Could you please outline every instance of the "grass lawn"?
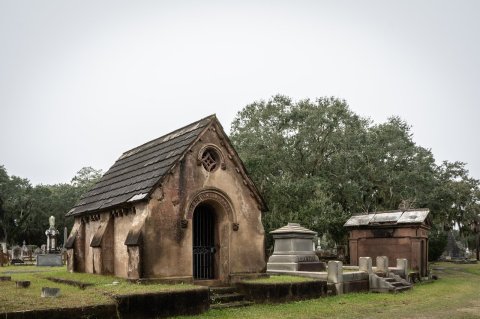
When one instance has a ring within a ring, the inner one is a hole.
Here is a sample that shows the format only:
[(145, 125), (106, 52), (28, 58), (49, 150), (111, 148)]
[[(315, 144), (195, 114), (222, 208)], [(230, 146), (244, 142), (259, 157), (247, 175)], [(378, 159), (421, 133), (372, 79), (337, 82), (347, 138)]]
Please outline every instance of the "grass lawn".
[[(284, 304), (266, 305), (255, 305), (250, 307), (221, 310), (211, 310), (200, 316), (200, 318), (306, 318), (446, 318), (480, 318), (480, 264), (470, 265), (447, 263), (432, 264), (433, 272), (441, 278), (431, 283), (417, 284), (412, 291), (395, 295), (389, 294), (358, 293)], [(11, 267), (0, 267), (0, 276), (12, 276), (12, 281), (0, 282), (0, 313), (9, 311), (39, 309), (62, 307), (62, 308), (109, 304), (114, 302), (110, 295), (115, 294), (146, 293), (144, 292), (196, 289), (194, 285), (144, 285), (132, 284), (116, 277), (77, 273), (71, 274), (63, 267), (10, 266)], [(62, 278), (94, 284), (84, 290), (64, 284), (51, 282), (46, 277)], [(40, 298), (41, 287), (61, 287), (61, 296), (57, 298)], [(304, 278), (285, 276), (274, 276), (269, 279), (259, 279), (265, 283), (288, 282), (292, 280), (309, 280)], [(28, 280), (32, 282), (30, 288), (25, 289), (15, 288), (15, 280)], [(118, 285), (111, 285), (116, 280)]]
[[(123, 279), (111, 276), (106, 276), (78, 273), (70, 273), (66, 271), (66, 267), (47, 267), (25, 266), (10, 266), (8, 267), (0, 267), (0, 276), (11, 276), (13, 281), (0, 281), (0, 313), (15, 311), (22, 311), (36, 309), (80, 307), (114, 303), (111, 295), (119, 294), (117, 295), (164, 291), (198, 289), (198, 286), (180, 284), (174, 285), (159, 285), (161, 284), (148, 285), (132, 284)], [(60, 283), (56, 283), (46, 279), (46, 277), (51, 277), (79, 281), (83, 283), (89, 283), (94, 285), (83, 290), (76, 287)], [(56, 298), (43, 298), (40, 296), (42, 287), (56, 287), (61, 289), (60, 297)], [(27, 280), (31, 281), (31, 287), (24, 289), (15, 287), (15, 280)], [(113, 286), (114, 281), (119, 283)]]
[[(395, 295), (391, 294), (357, 293), (285, 304), (267, 305), (256, 305), (248, 307), (219, 310), (211, 310), (200, 316), (200, 318), (280, 318), (284, 319), (311, 318), (422, 318), (480, 318), (480, 264), (472, 265), (464, 265), (448, 263), (437, 263), (432, 265), (433, 273), (438, 275), (440, 279), (430, 283), (416, 284), (413, 290)], [(184, 318), (194, 318), (192, 317), (180, 317)]]

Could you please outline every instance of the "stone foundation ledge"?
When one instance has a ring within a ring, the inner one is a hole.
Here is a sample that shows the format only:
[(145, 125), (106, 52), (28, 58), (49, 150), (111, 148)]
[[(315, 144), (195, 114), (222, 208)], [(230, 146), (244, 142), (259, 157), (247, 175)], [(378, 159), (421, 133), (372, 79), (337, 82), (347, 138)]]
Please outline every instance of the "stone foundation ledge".
[(175, 277), (153, 278), (149, 278), (131, 279), (127, 279), (128, 282), (140, 284), (193, 284), (194, 281), (192, 276), (177, 276), (179, 277)]
[(89, 318), (93, 319), (108, 318), (117, 318), (116, 306), (113, 301), (112, 304), (74, 308), (59, 308), (45, 309), (22, 311), (18, 311), (3, 313), (0, 314), (0, 319), (29, 319), (33, 318), (38, 319), (62, 319), (66, 318), (73, 319), (80, 319)]
[(283, 275), (298, 276), (312, 278), (322, 280), (327, 280), (327, 272), (317, 272), (301, 271), (297, 271), (277, 270), (270, 270), (267, 272), (268, 274)]
[(83, 319), (87, 318), (94, 319), (113, 318), (111, 319), (155, 318), (159, 318), (183, 315), (196, 315), (204, 312), (209, 309), (209, 292), (208, 288), (197, 288), (197, 289), (178, 291), (156, 292), (141, 294), (114, 295), (111, 303), (107, 304), (93, 306), (70, 308), (56, 308), (9, 312), (0, 314), (0, 319), (62, 319), (66, 318), (73, 319)]
[(235, 284), (238, 291), (246, 296), (246, 298), (257, 303), (280, 303), (299, 300), (318, 298), (326, 296), (327, 290), (327, 282), (322, 280), (312, 280), (308, 281), (291, 283), (267, 283), (239, 282)]
[(246, 280), (250, 280), (263, 278), (267, 278), (270, 276), (266, 273), (237, 273), (233, 274), (230, 274), (229, 276), (229, 280), (231, 284), (232, 284)]
[(365, 280), (369, 280), (369, 274), (366, 272), (361, 271), (358, 271), (354, 272), (349, 272), (343, 273), (343, 282), (354, 281)]
[(113, 296), (117, 304), (117, 310), (121, 319), (140, 318), (154, 318), (175, 316), (182, 315), (194, 315), (202, 313), (209, 309), (209, 289), (204, 287), (193, 289), (194, 290), (161, 292), (125, 295), (117, 295)]

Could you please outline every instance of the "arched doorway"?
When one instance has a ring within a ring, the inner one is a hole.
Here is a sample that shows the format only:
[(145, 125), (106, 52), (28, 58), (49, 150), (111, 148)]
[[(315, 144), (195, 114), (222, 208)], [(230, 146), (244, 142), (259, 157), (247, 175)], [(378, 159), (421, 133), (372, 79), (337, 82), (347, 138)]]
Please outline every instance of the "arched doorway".
[(210, 205), (203, 203), (195, 208), (193, 215), (193, 276), (195, 280), (210, 279), (214, 279), (216, 270), (215, 263), (216, 260), (215, 255), (216, 251), (215, 244), (217, 240), (216, 227), (216, 216), (215, 209)]

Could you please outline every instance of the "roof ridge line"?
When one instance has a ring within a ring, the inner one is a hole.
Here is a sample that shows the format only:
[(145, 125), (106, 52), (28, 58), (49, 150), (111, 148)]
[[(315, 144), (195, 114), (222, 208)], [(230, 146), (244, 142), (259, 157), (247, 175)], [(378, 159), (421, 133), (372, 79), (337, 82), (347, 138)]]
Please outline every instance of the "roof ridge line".
[(148, 141), (144, 143), (126, 151), (122, 153), (122, 154), (119, 158), (119, 159), (123, 157), (123, 155), (132, 151), (148, 144), (154, 141), (158, 140), (174, 133), (182, 130), (188, 127), (196, 124), (202, 121), (212, 118), (216, 118), (216, 114), (215, 113), (208, 116), (194, 122), (188, 124), (184, 126), (161, 136)]

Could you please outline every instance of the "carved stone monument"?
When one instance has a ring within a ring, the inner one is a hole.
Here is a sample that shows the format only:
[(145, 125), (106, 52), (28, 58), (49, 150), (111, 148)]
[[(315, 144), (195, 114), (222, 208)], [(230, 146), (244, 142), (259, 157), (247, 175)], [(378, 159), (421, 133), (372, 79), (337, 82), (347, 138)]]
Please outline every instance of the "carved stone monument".
[(326, 270), (326, 266), (325, 263), (319, 261), (319, 259), (315, 253), (312, 245), (313, 239), (318, 234), (295, 223), (289, 223), (285, 226), (271, 232), (275, 241), (273, 254), (269, 259), (267, 265), (267, 271), (313, 271), (317, 272)]
[(50, 216), (49, 221), (49, 225), (50, 225), (49, 229), (47, 229), (45, 233), (47, 237), (47, 253), (50, 253), (55, 252), (56, 248), (56, 237), (59, 233), (59, 232), (55, 227), (55, 218), (54, 216)]
[(47, 237), (46, 254), (41, 254), (37, 255), (37, 266), (63, 266), (62, 260), (62, 256), (56, 253), (57, 252), (56, 247), (56, 236), (60, 233), (55, 227), (55, 217), (50, 215), (49, 222), (49, 229), (46, 230), (45, 233)]

